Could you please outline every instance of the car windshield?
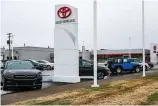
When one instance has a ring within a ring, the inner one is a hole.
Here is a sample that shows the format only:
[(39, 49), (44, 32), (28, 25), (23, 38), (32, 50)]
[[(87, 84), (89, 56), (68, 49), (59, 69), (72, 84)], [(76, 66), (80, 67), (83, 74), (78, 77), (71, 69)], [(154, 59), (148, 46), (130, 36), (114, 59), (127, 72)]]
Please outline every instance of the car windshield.
[(30, 60), (33, 62), (38, 64), (38, 62), (34, 60)]
[(41, 61), (45, 63), (51, 63), (49, 61), (43, 60)]
[(129, 59), (131, 63), (132, 62), (142, 62), (138, 59)]
[(34, 68), (33, 64), (29, 61), (11, 61), (13, 62), (8, 62), (6, 65), (6, 69), (30, 69)]

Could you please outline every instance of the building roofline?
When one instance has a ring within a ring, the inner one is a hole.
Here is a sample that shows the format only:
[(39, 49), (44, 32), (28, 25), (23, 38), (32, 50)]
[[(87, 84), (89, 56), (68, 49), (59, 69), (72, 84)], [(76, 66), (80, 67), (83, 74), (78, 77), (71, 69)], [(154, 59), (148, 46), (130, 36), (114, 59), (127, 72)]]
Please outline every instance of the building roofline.
[(42, 48), (51, 49), (55, 49), (50, 47), (49, 48), (47, 47), (42, 47), (30, 46), (23, 46), (19, 47), (13, 47), (16, 48)]

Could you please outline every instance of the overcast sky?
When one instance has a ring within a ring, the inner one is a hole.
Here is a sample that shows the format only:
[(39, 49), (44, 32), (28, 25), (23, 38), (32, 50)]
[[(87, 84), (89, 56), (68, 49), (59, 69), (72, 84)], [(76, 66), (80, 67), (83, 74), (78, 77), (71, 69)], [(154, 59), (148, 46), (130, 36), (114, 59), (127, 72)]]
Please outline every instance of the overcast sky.
[[(79, 24), (78, 23), (79, 29), (78, 35), (79, 39), (79, 44), (80, 50), (84, 40), (84, 44), (86, 47), (86, 49), (93, 49), (93, 0), (13, 0), (2, 0), (1, 5), (1, 47), (3, 46), (7, 47), (6, 41), (7, 39), (6, 33), (11, 32), (15, 35), (14, 40), (14, 46), (23, 46), (25, 42), (26, 46), (46, 47), (51, 46), (49, 47), (54, 47), (54, 30), (55, 4), (68, 4), (78, 8)], [(124, 49), (129, 48), (129, 37), (131, 37), (131, 48), (142, 48), (142, 32), (141, 28), (142, 23), (141, 18), (142, 20), (142, 0), (98, 0), (98, 49)], [(145, 0), (145, 30), (146, 40), (145, 47), (148, 48), (150, 47), (150, 43), (158, 43), (158, 0)]]

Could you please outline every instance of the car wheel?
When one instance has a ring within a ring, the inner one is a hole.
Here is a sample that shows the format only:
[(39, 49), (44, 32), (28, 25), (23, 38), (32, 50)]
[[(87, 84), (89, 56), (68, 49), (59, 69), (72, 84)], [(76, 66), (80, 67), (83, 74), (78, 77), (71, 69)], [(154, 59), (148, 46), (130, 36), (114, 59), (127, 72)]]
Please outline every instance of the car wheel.
[(116, 70), (117, 74), (121, 74), (122, 72), (122, 68), (121, 67), (117, 67)]
[(105, 72), (99, 71), (97, 75), (97, 78), (100, 79), (104, 79), (105, 76), (104, 73)]
[(36, 89), (41, 89), (42, 87), (42, 85), (38, 85), (37, 87), (36, 85)]
[(51, 66), (49, 65), (47, 65), (47, 70), (51, 70)]
[(139, 66), (136, 66), (135, 68), (135, 72), (138, 73), (140, 72), (140, 70)]

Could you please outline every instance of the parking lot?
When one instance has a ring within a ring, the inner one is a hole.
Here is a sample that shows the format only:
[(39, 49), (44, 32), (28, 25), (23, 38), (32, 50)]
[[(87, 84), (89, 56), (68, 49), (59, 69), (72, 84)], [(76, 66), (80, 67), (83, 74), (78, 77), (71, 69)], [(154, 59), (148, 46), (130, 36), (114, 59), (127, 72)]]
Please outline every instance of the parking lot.
[[(82, 80), (81, 83), (73, 84), (58, 84), (51, 82), (53, 84), (51, 85), (47, 88), (39, 90), (30, 91), (24, 92), (23, 91), (4, 95), (1, 96), (3, 106), (5, 104), (15, 103), (13, 102), (15, 102), (24, 100), (38, 97), (42, 96), (46, 96), (52, 94), (62, 92), (66, 90), (71, 90), (81, 88), (90, 87), (93, 82), (92, 80)], [(107, 83), (112, 81), (123, 80), (135, 78), (141, 77), (142, 73), (142, 72), (140, 73), (127, 73), (123, 75), (113, 76), (109, 76), (107, 79), (99, 80), (98, 79), (98, 83), (101, 84), (106, 82)], [(146, 71), (147, 76), (158, 72), (158, 69), (156, 68), (153, 69), (149, 71)], [(11, 99), (7, 100), (9, 99), (7, 98), (13, 98)]]
[[(63, 85), (66, 83), (53, 83), (51, 77), (52, 75), (53, 77), (53, 71), (55, 70), (44, 70), (43, 72), (42, 70), (43, 78), (42, 89), (50, 87), (54, 85), (56, 86), (57, 85)], [(6, 95), (7, 94), (19, 92), (27, 91), (30, 89), (22, 89), (18, 90), (10, 91), (5, 91), (1, 90), (1, 95)], [(148, 71), (145, 72), (147, 73), (151, 73), (155, 72), (155, 69), (157, 71), (158, 70), (158, 66), (157, 66), (152, 69)], [(92, 79), (92, 77), (81, 77), (84, 79), (80, 81), (88, 81)], [(116, 77), (116, 75), (112, 75), (104, 78), (105, 79), (109, 79), (110, 77), (110, 79), (114, 77)], [(128, 75), (134, 76), (132, 75), (136, 75), (139, 73), (132, 73), (134, 74), (129, 73), (129, 75), (128, 73), (124, 75)], [(121, 76), (123, 76), (122, 74)], [(32, 90), (31, 88), (30, 90)]]

